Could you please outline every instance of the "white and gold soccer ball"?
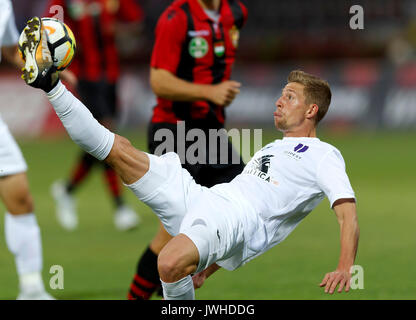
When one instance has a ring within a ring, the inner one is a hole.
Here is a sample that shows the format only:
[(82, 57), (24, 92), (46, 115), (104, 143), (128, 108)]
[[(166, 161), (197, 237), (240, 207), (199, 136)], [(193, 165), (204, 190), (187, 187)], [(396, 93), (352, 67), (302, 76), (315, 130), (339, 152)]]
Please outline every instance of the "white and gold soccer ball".
[(76, 41), (74, 36), (70, 28), (65, 24), (57, 19), (53, 18), (42, 18), (42, 22), (43, 26), (46, 30), (48, 35), (48, 45), (52, 55), (54, 58), (54, 64), (58, 71), (62, 71), (69, 66), (74, 56), (76, 49)]
[[(43, 27), (46, 31), (47, 37), (47, 44), (52, 56), (54, 57), (54, 65), (58, 71), (62, 71), (69, 66), (72, 61), (75, 54), (76, 48), (76, 41), (72, 31), (67, 25), (57, 19), (53, 18), (41, 18)], [(24, 40), (22, 31), (19, 41), (19, 48), (21, 49), (22, 44)], [(19, 50), (22, 54), (21, 50)]]

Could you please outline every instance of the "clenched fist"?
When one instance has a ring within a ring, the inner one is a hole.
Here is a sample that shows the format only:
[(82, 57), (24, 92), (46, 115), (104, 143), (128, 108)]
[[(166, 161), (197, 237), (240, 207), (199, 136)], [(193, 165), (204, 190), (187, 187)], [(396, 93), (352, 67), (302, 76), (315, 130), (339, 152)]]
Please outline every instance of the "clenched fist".
[(228, 80), (212, 86), (210, 87), (208, 95), (208, 99), (212, 102), (217, 105), (226, 107), (233, 101), (236, 96), (240, 91), (241, 83), (234, 81)]

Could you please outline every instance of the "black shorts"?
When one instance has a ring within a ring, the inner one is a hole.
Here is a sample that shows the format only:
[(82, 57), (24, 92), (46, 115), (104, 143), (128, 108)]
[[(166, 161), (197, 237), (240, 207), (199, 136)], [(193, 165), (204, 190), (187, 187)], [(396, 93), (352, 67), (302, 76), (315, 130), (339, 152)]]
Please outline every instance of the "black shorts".
[[(228, 159), (226, 164), (220, 164), (219, 157), (219, 152), (216, 153), (217, 159), (216, 164), (209, 164), (207, 160), (202, 164), (198, 163), (194, 164), (190, 164), (185, 157), (185, 163), (182, 163), (182, 167), (188, 170), (197, 183), (207, 187), (210, 187), (217, 184), (229, 182), (236, 176), (241, 173), (245, 165), (241, 157), (234, 148), (228, 138), (226, 142), (227, 143)], [(161, 153), (172, 152), (170, 151), (177, 152), (177, 125), (166, 123), (150, 123), (148, 130), (148, 148), (150, 153), (159, 155), (160, 152), (155, 153), (157, 147), (163, 143), (163, 141), (155, 141), (155, 133), (160, 129), (168, 129), (173, 133), (174, 139), (174, 144), (173, 148), (164, 151)], [(185, 155), (188, 147), (194, 143), (194, 141), (185, 142)], [(207, 137), (206, 150), (207, 156), (209, 152), (209, 146), (208, 139)], [(189, 130), (196, 127), (186, 127), (185, 132), (185, 137)], [(208, 129), (203, 129), (201, 126), (197, 127), (205, 131), (208, 138)], [(217, 149), (221, 149), (221, 144), (218, 142)], [(238, 159), (237, 163), (233, 163), (232, 159)]]
[(90, 111), (97, 120), (109, 119), (113, 119), (116, 115), (116, 106), (117, 102), (116, 93), (116, 85), (112, 83), (105, 81), (99, 81), (95, 82), (83, 80), (79, 80), (77, 88), (81, 101), (85, 104)]

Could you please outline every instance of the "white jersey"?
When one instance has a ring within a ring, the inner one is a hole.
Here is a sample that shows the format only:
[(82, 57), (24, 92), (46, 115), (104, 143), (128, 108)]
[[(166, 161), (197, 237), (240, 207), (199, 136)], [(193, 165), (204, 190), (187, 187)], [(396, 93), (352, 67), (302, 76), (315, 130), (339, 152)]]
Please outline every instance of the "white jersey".
[[(18, 43), (19, 34), (15, 24), (13, 9), (12, 5), (10, 0), (0, 0), (0, 47), (5, 46), (10, 46), (14, 45)], [(1, 52), (0, 54), (0, 62), (1, 60)]]
[[(27, 170), (27, 165), (19, 148), (6, 125), (0, 115), (0, 177), (16, 174)], [(12, 4), (9, 0), (0, 0), (0, 50), (2, 46), (11, 46), (17, 44), (19, 36), (15, 23)], [(1, 61), (1, 49), (0, 51), (0, 63)]]
[(294, 137), (287, 137), (269, 144), (257, 152), (249, 162), (242, 173), (229, 183), (221, 184), (211, 187), (212, 191), (236, 203), (247, 211), (244, 228), (244, 246), (242, 255), (237, 255), (217, 263), (227, 269), (234, 269), (266, 251), (286, 238), (300, 222), (309, 213), (327, 196), (329, 200), (331, 207), (337, 199), (346, 198), (356, 198), (345, 170), (345, 164), (340, 152), (334, 147), (316, 138)]
[[(16, 27), (14, 17), (13, 8), (10, 0), (0, 0), (0, 50), (2, 46), (10, 46), (14, 45), (18, 43), (19, 34)], [(0, 129), (6, 126), (0, 115)], [(0, 63), (1, 61), (1, 49), (0, 51)]]

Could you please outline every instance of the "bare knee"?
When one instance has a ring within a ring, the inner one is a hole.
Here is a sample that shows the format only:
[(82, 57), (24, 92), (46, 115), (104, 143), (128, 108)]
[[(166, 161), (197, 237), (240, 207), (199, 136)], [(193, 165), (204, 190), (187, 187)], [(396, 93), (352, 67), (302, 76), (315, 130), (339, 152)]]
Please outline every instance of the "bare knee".
[(199, 254), (197, 248), (189, 238), (184, 235), (180, 234), (167, 243), (167, 245), (163, 248), (158, 257), (158, 269), (161, 280), (165, 282), (175, 282), (196, 271), (199, 259)]
[(1, 179), (0, 194), (3, 201), (9, 213), (16, 215), (30, 213), (34, 211), (33, 199), (30, 193), (27, 179), (25, 174), (19, 174), (8, 177)]
[(163, 249), (160, 255), (159, 253), (158, 260), (158, 271), (161, 279), (166, 282), (174, 282), (184, 277), (185, 276), (180, 276), (185, 273), (183, 269), (180, 265), (178, 260), (174, 256), (167, 254), (163, 254)]
[(17, 194), (13, 198), (9, 200), (6, 206), (9, 213), (15, 215), (30, 213), (34, 211), (33, 199), (29, 192), (27, 190), (23, 190)]

